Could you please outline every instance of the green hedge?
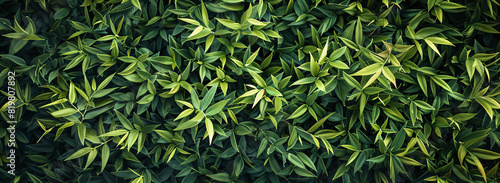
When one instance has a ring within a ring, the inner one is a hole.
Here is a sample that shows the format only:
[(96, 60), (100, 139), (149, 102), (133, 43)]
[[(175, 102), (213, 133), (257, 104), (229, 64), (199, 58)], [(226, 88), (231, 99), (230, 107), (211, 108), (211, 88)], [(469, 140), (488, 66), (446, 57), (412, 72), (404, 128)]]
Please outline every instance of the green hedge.
[[(500, 87), (499, 72), (500, 30), (497, 0), (358, 0), (212, 0), (208, 1), (174, 0), (23, 0), (0, 0), (0, 87), (4, 96), (0, 98), (2, 121), (15, 121), (15, 133), (10, 123), (2, 122), (0, 130), (1, 182), (312, 182), (497, 182), (500, 153)], [(10, 174), (11, 150), (15, 150), (15, 176)], [(15, 139), (16, 148), (10, 146)]]

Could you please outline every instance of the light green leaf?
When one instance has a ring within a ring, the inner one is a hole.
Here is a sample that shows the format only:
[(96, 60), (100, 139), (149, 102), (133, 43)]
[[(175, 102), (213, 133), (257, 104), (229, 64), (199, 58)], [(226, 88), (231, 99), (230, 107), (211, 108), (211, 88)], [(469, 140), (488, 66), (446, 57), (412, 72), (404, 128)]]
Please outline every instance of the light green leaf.
[(293, 112), (288, 119), (293, 119), (301, 116), (302, 115), (306, 112), (307, 112), (307, 106), (308, 105), (304, 104), (302, 105)]
[(186, 117), (193, 113), (195, 110), (190, 108), (191, 109), (187, 109), (181, 112), (174, 120), (175, 121), (177, 121), (178, 120)]
[(303, 78), (296, 81), (292, 84), (292, 86), (295, 85), (301, 85), (313, 83), (316, 79), (315, 77), (305, 77), (307, 78)]
[[(318, 61), (320, 64), (324, 63), (323, 61), (326, 57), (327, 54), (329, 37), (328, 37), (324, 47), (322, 50), (320, 57)], [(310, 61), (313, 62), (313, 60)]]
[(308, 131), (309, 132), (313, 132), (321, 126), (329, 117), (335, 113), (336, 112), (333, 112), (328, 115), (324, 117), (313, 125)]
[(436, 76), (431, 76), (430, 78), (437, 84), (443, 88), (444, 89), (448, 91), (453, 93), (453, 92), (450, 86), (442, 79)]
[(300, 168), (306, 169), (305, 168), (305, 166), (299, 158), (295, 155), (291, 153), (288, 153), (287, 159), (294, 165)]
[(267, 85), (263, 78), (261, 76), (254, 72), (249, 70), (248, 73), (253, 77), (255, 81), (261, 88), (265, 88)]
[(209, 138), (209, 144), (213, 143), (212, 142), (213, 137), (215, 132), (214, 133), (214, 129), (213, 124), (209, 118), (205, 118), (205, 125)]
[(52, 116), (57, 117), (63, 117), (71, 115), (79, 111), (75, 110), (77, 109), (71, 108), (65, 108), (60, 110), (59, 110), (51, 113)]
[(449, 41), (443, 38), (439, 37), (428, 37), (423, 40), (429, 41), (435, 44), (440, 44), (454, 46), (454, 44), (453, 44)]
[(124, 129), (123, 129), (120, 129), (112, 131), (99, 135), (99, 137), (104, 137), (115, 136), (119, 136), (127, 133), (129, 131)]
[(191, 119), (187, 121), (182, 122), (173, 130), (176, 131), (177, 131), (191, 128), (198, 125), (204, 117), (204, 114), (201, 112), (199, 112), (196, 116)]
[(193, 25), (200, 26), (202, 25), (197, 21), (192, 19), (184, 18), (178, 18), (178, 19)]
[(212, 101), (215, 95), (215, 93), (217, 89), (217, 87), (212, 87), (205, 95), (202, 100), (200, 104), (200, 110), (205, 111), (205, 110), (209, 105)]
[(315, 171), (317, 171), (316, 167), (315, 167), (313, 162), (311, 160), (306, 154), (302, 152), (298, 152), (297, 154), (301, 161), (307, 166)]
[(102, 173), (105, 168), (109, 159), (110, 154), (110, 150), (108, 145), (106, 144), (105, 143), (101, 149), (101, 171)]
[(94, 149), (90, 147), (85, 147), (81, 149), (80, 149), (64, 160), (66, 161), (78, 158), (85, 155), (89, 153)]
[(384, 65), (380, 63), (377, 63), (370, 65), (360, 70), (355, 73), (350, 75), (351, 76), (361, 76), (372, 75), (381, 70), (383, 66)]
[(241, 27), (242, 26), (238, 23), (233, 22), (232, 20), (226, 19), (222, 19), (216, 18), (216, 20), (225, 26), (231, 29), (236, 30), (240, 29)]
[(260, 47), (257, 49), (258, 50), (253, 53), (252, 54), (246, 61), (245, 64), (246, 62), (245, 66), (247, 66), (251, 64), (255, 59), (257, 57), (260, 50)]
[(434, 43), (427, 39), (424, 39), (424, 40), (431, 49), (434, 50), (441, 58), (441, 55), (439, 51), (435, 45), (434, 44)]
[(495, 29), (489, 25), (480, 23), (476, 23), (472, 24), (472, 26), (473, 27), (478, 30), (483, 32), (495, 34), (499, 34), (500, 32)]
[(223, 100), (218, 102), (211, 106), (207, 109), (205, 115), (210, 116), (212, 116), (219, 113), (220, 112), (221, 112), (224, 107), (230, 100), (231, 99), (226, 99), (228, 100)]
[(10, 54), (0, 54), (0, 57), (6, 59), (7, 59), (13, 62), (18, 65), (22, 66), (26, 66), (26, 64), (25, 60), (17, 56)]
[(267, 93), (273, 96), (282, 96), (282, 94), (276, 89), (270, 86), (268, 86), (265, 88)]
[(140, 10), (142, 11), (141, 6), (139, 0), (131, 0), (132, 4)]
[(78, 133), (79, 138), (82, 145), (84, 145), (86, 132), (86, 126), (82, 123), (78, 123), (77, 127)]

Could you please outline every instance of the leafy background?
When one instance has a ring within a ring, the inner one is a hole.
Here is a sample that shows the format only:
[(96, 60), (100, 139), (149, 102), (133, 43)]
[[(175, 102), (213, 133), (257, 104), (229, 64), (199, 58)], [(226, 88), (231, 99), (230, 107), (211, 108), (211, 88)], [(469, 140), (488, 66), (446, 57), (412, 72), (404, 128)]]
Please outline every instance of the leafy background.
[[(16, 138), (17, 142), (16, 177), (7, 173), (8, 123), (1, 123), (0, 136), (4, 141), (0, 146), (1, 182), (300, 182), (497, 182), (500, 146), (499, 86), (498, 73), (500, 43), (497, 0), (454, 1), (434, 0), (343, 0), (224, 0), (220, 1), (160, 0), (32, 0), (1, 0), (0, 5), (0, 60), (0, 84), (3, 95), (7, 96), (7, 72), (16, 71)], [(1, 117), (7, 121), (7, 97), (1, 97)]]

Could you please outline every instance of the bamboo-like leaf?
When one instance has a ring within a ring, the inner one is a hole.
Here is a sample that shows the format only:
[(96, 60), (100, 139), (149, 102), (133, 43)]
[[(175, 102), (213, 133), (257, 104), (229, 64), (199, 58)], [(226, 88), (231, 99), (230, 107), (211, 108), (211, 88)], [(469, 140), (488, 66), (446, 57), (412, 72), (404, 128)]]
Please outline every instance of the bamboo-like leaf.
[(94, 149), (90, 147), (85, 147), (81, 149), (80, 149), (64, 160), (66, 161), (78, 158), (85, 155), (89, 153)]
[(350, 75), (352, 76), (361, 76), (372, 75), (378, 72), (382, 69), (383, 65), (379, 63), (375, 63), (375, 64), (370, 65), (360, 70), (353, 74)]
[(307, 106), (308, 105), (304, 104), (302, 105), (293, 112), (288, 119), (293, 119), (298, 117), (302, 115), (306, 112), (307, 112)]

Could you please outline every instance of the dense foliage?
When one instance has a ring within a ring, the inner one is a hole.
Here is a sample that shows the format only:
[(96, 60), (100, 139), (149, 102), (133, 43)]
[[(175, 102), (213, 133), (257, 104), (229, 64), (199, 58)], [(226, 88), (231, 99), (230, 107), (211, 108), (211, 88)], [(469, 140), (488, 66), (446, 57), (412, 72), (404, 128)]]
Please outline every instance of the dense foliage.
[[(0, 0), (0, 58), (1, 114), (2, 120), (9, 121), (11, 113), (15, 115), (16, 164), (15, 176), (8, 173), (10, 132), (8, 123), (2, 122), (0, 130), (1, 182), (292, 182), (495, 182), (499, 180), (500, 136), (500, 87), (499, 72), (500, 30), (497, 0), (358, 0), (212, 0), (208, 1), (188, 0), (31, 0)], [(15, 105), (9, 102), (9, 86), (15, 87)]]

